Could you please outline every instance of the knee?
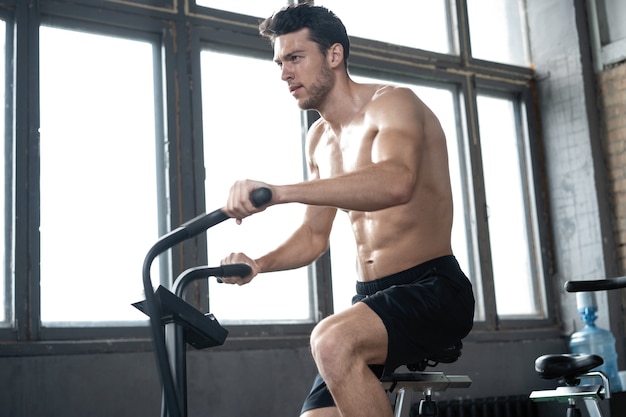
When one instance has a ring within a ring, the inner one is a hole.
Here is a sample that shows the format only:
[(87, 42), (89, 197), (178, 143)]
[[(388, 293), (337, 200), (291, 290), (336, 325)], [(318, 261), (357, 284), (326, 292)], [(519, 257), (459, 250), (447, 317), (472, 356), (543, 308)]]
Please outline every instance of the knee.
[(343, 367), (355, 359), (352, 353), (354, 350), (350, 338), (346, 337), (346, 333), (342, 330), (340, 325), (332, 323), (333, 322), (327, 319), (318, 324), (312, 332), (310, 340), (311, 352), (320, 372), (325, 378), (329, 378), (333, 375), (341, 375)]
[(337, 350), (337, 338), (335, 326), (331, 324), (326, 320), (322, 320), (313, 330), (310, 339), (310, 345), (312, 354), (315, 360), (325, 362), (328, 357), (332, 357), (333, 352)]

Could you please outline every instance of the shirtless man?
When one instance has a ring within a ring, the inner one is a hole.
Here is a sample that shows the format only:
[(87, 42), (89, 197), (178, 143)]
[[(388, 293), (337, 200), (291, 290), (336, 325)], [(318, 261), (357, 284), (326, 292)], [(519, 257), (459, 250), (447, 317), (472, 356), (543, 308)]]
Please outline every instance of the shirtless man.
[[(329, 237), (337, 208), (349, 215), (357, 245), (358, 265), (357, 294), (351, 308), (321, 320), (311, 334), (311, 349), (319, 374), (302, 409), (302, 415), (308, 417), (392, 417), (392, 408), (378, 378), (401, 365), (417, 362), (465, 337), (473, 325), (474, 300), (471, 285), (451, 253), (451, 232), (453, 212), (445, 136), (437, 118), (411, 90), (387, 85), (355, 83), (347, 72), (349, 42), (344, 26), (336, 16), (323, 7), (301, 4), (283, 9), (260, 25), (261, 35), (270, 39), (274, 49), (274, 60), (281, 69), (281, 76), (300, 108), (317, 110), (321, 117), (308, 131), (307, 146), (310, 181), (281, 186), (248, 180), (234, 183), (224, 211), (239, 221), (274, 204), (299, 203), (307, 205), (302, 225), (278, 248), (255, 260), (239, 252), (224, 259), (223, 264), (247, 262), (253, 270), (249, 276), (224, 278), (223, 282), (240, 285), (248, 283), (259, 273), (297, 268), (314, 262), (329, 247)], [(272, 192), (272, 200), (262, 208), (255, 208), (249, 199), (250, 191), (267, 186)]]

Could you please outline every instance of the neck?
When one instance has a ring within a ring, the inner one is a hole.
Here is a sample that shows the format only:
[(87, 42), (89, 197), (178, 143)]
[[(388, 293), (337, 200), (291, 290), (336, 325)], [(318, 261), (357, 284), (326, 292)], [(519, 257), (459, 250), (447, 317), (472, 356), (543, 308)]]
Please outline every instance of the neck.
[(361, 98), (359, 91), (359, 84), (346, 77), (345, 79), (339, 80), (329, 94), (327, 98), (317, 111), (324, 120), (334, 128), (339, 128), (351, 120), (363, 107), (366, 101)]

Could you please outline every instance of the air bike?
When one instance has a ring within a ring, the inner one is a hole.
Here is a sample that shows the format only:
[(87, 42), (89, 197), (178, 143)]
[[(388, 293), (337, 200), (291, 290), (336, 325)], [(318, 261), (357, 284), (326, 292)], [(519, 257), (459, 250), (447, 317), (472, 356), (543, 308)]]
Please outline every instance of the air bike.
[[(157, 256), (184, 240), (189, 239), (228, 219), (222, 209), (196, 217), (163, 236), (149, 251), (143, 264), (143, 281), (146, 300), (132, 304), (150, 317), (150, 326), (162, 390), (161, 417), (187, 417), (186, 350), (187, 343), (198, 349), (223, 345), (228, 333), (211, 313), (204, 314), (182, 299), (186, 286), (193, 281), (210, 277), (246, 276), (252, 271), (248, 264), (235, 264), (218, 267), (198, 267), (187, 269), (177, 277), (170, 291), (162, 286), (153, 291), (150, 274), (151, 264)], [(381, 383), (393, 402), (394, 417), (438, 417), (438, 408), (432, 396), (434, 392), (441, 392), (451, 388), (468, 388), (472, 380), (467, 375), (447, 375), (442, 372), (425, 372), (426, 367), (455, 362), (461, 356), (462, 342), (459, 341), (451, 346), (433, 354), (418, 363), (405, 365), (410, 372), (395, 372), (381, 379)], [(269, 188), (260, 188), (251, 192), (250, 199), (257, 208), (267, 204), (272, 198)], [(423, 397), (417, 410), (413, 411), (413, 396), (420, 392)]]
[[(150, 273), (152, 262), (162, 253), (185, 240), (192, 238), (229, 218), (221, 208), (210, 213), (201, 215), (188, 221), (160, 238), (147, 254), (143, 266), (143, 283), (146, 300), (132, 304), (150, 317), (150, 327), (159, 376), (162, 387), (162, 417), (187, 417), (186, 368), (186, 344), (188, 343), (197, 349), (202, 349), (222, 345), (227, 337), (228, 331), (220, 325), (212, 314), (204, 314), (182, 299), (185, 288), (193, 281), (210, 277), (246, 276), (252, 271), (247, 264), (235, 264), (216, 267), (196, 267), (188, 269), (179, 275), (173, 284), (171, 291), (160, 285), (154, 292)], [(255, 207), (260, 207), (268, 203), (273, 196), (268, 188), (259, 188), (250, 193), (250, 199)]]

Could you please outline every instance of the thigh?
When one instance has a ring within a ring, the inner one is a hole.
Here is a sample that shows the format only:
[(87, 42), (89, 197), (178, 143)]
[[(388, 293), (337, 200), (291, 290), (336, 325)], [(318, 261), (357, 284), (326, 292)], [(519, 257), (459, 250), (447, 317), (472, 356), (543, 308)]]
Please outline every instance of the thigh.
[(474, 305), (471, 287), (460, 289), (447, 278), (433, 275), (412, 284), (393, 286), (363, 299), (359, 304), (366, 304), (382, 319), (389, 338), (384, 372), (389, 373), (401, 365), (417, 362), (440, 350), (457, 342), (467, 335), (472, 326)]
[(388, 337), (386, 328), (381, 318), (368, 306), (364, 303), (357, 303), (342, 312), (329, 316), (317, 325), (314, 333), (325, 334), (325, 336), (330, 337), (339, 342), (361, 358), (369, 365), (377, 365), (384, 364), (387, 354)]

